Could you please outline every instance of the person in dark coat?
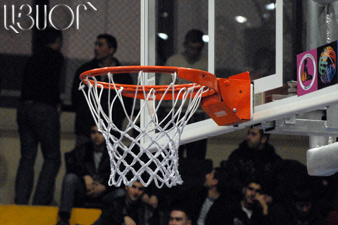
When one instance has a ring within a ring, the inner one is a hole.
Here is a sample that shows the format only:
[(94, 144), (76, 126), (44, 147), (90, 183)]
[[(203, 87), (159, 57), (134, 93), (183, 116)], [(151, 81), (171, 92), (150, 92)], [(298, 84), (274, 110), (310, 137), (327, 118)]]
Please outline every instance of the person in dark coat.
[(101, 200), (110, 193), (115, 188), (108, 185), (110, 174), (110, 160), (103, 135), (99, 132), (97, 126), (93, 125), (90, 130), (91, 142), (77, 147), (69, 153), (66, 153), (66, 166), (67, 172), (63, 180), (61, 199), (58, 213), (60, 218), (58, 225), (67, 225), (71, 216), (71, 211), (74, 206), (80, 207), (84, 207), (87, 205), (91, 207), (101, 207)]
[(36, 159), (39, 143), (40, 145), (44, 161), (35, 190), (32, 203), (34, 205), (48, 205), (52, 203), (55, 186), (55, 179), (59, 171), (61, 162), (60, 143), (60, 114), (61, 110), (60, 87), (61, 75), (63, 66), (64, 58), (60, 51), (62, 46), (62, 32), (51, 28), (47, 28), (37, 33), (41, 39), (37, 50), (28, 60), (23, 73), (23, 78), (21, 92), (20, 104), (17, 111), (17, 120), (20, 139), (20, 151), (21, 155), (15, 182), (15, 204), (28, 204), (34, 185), (34, 166)]
[[(80, 83), (81, 81), (79, 77), (81, 73), (93, 69), (104, 67), (122, 66), (120, 62), (114, 55), (117, 49), (117, 41), (112, 35), (106, 34), (101, 34), (97, 36), (94, 49), (95, 58), (78, 68), (74, 77), (72, 89), (72, 106), (76, 116), (75, 123), (76, 145), (81, 145), (82, 143), (89, 142), (89, 133), (90, 127), (94, 120), (91, 113), (83, 93), (79, 88)], [(117, 100), (114, 105), (114, 109), (112, 114), (114, 123), (120, 130), (125, 118), (125, 114), (120, 103)], [(114, 82), (121, 84), (132, 84), (133, 82), (132, 77), (128, 74), (118, 74), (114, 76)], [(106, 90), (102, 95), (102, 98), (100, 104), (107, 115), (108, 111), (108, 94)], [(130, 109), (131, 98), (124, 98), (124, 102), (127, 110)], [(107, 81), (107, 76), (98, 76), (95, 78), (99, 81)], [(115, 95), (114, 91), (112, 91), (109, 99), (113, 99)]]
[(327, 223), (326, 216), (322, 215), (319, 206), (315, 200), (315, 196), (310, 184), (304, 184), (304, 185), (296, 187), (292, 190), (290, 190), (289, 198), (285, 195), (286, 200), (274, 205), (270, 211), (273, 219), (272, 224), (277, 225), (282, 225), (286, 224), (291, 225), (326, 225)]
[(156, 210), (152, 207), (143, 201), (142, 202), (142, 197), (144, 193), (145, 188), (141, 182), (136, 181), (130, 186), (125, 186), (126, 195), (117, 197), (109, 201), (105, 201), (104, 207), (102, 209), (102, 213), (100, 217), (93, 225), (130, 225), (134, 224), (141, 225), (159, 225), (159, 218)]
[(272, 185), (273, 183), (273, 169), (276, 164), (283, 159), (276, 153), (275, 149), (269, 142), (270, 134), (265, 134), (263, 130), (255, 129), (251, 128), (248, 130), (247, 139), (240, 143), (239, 148), (235, 149), (230, 155), (227, 161), (226, 166), (227, 169), (232, 178), (232, 190), (237, 193), (233, 193), (239, 198), (241, 197), (243, 185), (247, 182), (248, 179), (258, 173), (262, 175), (267, 181), (270, 180), (270, 182), (267, 182), (266, 189), (273, 189)]
[(227, 209), (229, 203), (228, 198), (226, 191), (227, 175), (225, 170), (217, 167), (207, 174), (206, 177), (203, 189), (199, 189), (191, 190), (182, 198), (180, 202), (175, 203), (175, 205), (183, 205), (189, 209), (193, 225), (198, 225), (202, 224), (207, 225), (217, 225), (230, 224), (229, 216), (226, 216), (229, 211)]
[(265, 194), (263, 190), (263, 183), (261, 179), (260, 175), (255, 175), (248, 179), (246, 184), (242, 187), (242, 197), (240, 201), (234, 202), (230, 208), (230, 213), (226, 214), (230, 216), (231, 224), (236, 225), (269, 225), (273, 224), (271, 218), (269, 210), (273, 200), (270, 196)]

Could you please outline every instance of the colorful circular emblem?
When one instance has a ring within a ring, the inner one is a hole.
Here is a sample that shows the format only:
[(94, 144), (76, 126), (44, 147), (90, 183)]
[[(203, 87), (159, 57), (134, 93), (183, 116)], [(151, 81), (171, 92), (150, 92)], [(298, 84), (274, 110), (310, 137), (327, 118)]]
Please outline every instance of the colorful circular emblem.
[(336, 74), (336, 54), (334, 50), (331, 46), (327, 46), (322, 52), (319, 59), (318, 68), (319, 76), (322, 82), (325, 84), (331, 83), (331, 82)]

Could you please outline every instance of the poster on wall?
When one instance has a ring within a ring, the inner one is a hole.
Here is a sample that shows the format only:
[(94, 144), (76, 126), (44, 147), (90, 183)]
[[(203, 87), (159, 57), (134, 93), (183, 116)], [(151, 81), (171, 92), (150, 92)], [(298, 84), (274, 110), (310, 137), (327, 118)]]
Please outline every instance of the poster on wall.
[(300, 96), (338, 83), (337, 66), (337, 58), (338, 40), (330, 43), (297, 55), (297, 95)]
[(297, 95), (300, 96), (305, 94), (310, 93), (318, 89), (317, 67), (317, 49), (314, 49), (297, 55)]
[(336, 41), (317, 48), (318, 70), (318, 89), (333, 85), (333, 84), (337, 84), (337, 43)]

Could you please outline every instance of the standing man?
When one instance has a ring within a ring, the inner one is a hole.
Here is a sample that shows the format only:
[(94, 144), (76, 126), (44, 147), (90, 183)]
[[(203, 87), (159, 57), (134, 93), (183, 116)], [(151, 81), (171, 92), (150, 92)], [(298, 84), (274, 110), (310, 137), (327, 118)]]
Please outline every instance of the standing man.
[[(101, 34), (97, 36), (94, 48), (95, 58), (89, 62), (84, 64), (76, 71), (73, 83), (72, 92), (72, 105), (76, 115), (75, 122), (76, 146), (78, 146), (82, 144), (90, 141), (90, 137), (89, 132), (91, 124), (93, 124), (93, 119), (88, 105), (82, 91), (77, 90), (79, 89), (80, 80), (79, 77), (82, 72), (93, 69), (103, 67), (122, 66), (118, 59), (114, 57), (117, 49), (117, 43), (116, 39), (112, 35), (106, 34)], [(113, 118), (114, 124), (119, 128), (121, 128), (125, 115), (118, 101), (114, 105)], [(114, 76), (114, 80), (116, 83), (127, 84), (132, 84), (132, 77), (128, 74), (119, 74)], [(108, 93), (104, 92), (102, 95), (102, 99), (101, 104), (107, 114), (108, 108), (107, 109), (108, 102)], [(105, 81), (104, 79), (108, 77), (101, 76), (103, 77), (96, 77), (98, 80)], [(130, 104), (130, 99), (125, 98), (125, 104)], [(113, 92), (110, 99), (113, 99)], [(125, 107), (128, 109), (128, 106)]]
[[(187, 32), (183, 45), (184, 46), (184, 50), (182, 53), (178, 53), (168, 58), (167, 63), (166, 61), (166, 66), (176, 66), (190, 68), (198, 69), (207, 71), (208, 69), (208, 61), (206, 57), (202, 55), (202, 51), (204, 47), (205, 43), (204, 44), (203, 37), (204, 33), (201, 31), (196, 29), (192, 29)], [(183, 82), (182, 80), (178, 82)]]
[(59, 170), (61, 160), (60, 149), (60, 124), (59, 115), (61, 110), (60, 89), (61, 71), (64, 59), (60, 51), (62, 44), (62, 34), (60, 31), (50, 28), (41, 31), (41, 42), (42, 46), (37, 51), (28, 61), (24, 69), (23, 82), (21, 93), (21, 102), (18, 108), (17, 117), (20, 138), (21, 150), (21, 156), (16, 178), (15, 187), (15, 204), (28, 204), (34, 184), (34, 165), (38, 148), (38, 144), (41, 144), (41, 148), (44, 161), (42, 169), (40, 173), (33, 199), (33, 205), (49, 205), (53, 199), (55, 179)]
[[(175, 54), (168, 59), (165, 65), (170, 66), (182, 67), (198, 69), (206, 71), (208, 70), (208, 59), (201, 54), (205, 44), (203, 38), (204, 33), (201, 31), (196, 29), (192, 29), (186, 34), (185, 39), (183, 45), (185, 50), (181, 53)], [(205, 159), (207, 150), (207, 138), (199, 141), (194, 142), (180, 146), (179, 151), (179, 157), (183, 158), (185, 150), (188, 158), (197, 159)], [(203, 120), (207, 117), (205, 113), (200, 106), (195, 113), (189, 121), (190, 123), (199, 121)], [(161, 84), (169, 84), (171, 81), (171, 76), (161, 74)], [(177, 77), (176, 84), (181, 84), (189, 82)]]

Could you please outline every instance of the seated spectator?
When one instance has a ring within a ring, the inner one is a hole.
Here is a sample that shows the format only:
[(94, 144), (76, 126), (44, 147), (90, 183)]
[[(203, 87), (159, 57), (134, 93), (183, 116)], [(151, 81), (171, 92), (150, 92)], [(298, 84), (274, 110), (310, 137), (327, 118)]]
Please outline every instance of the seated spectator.
[(74, 150), (67, 154), (67, 172), (63, 180), (63, 182), (59, 212), (60, 222), (59, 220), (58, 225), (68, 225), (71, 214), (72, 206), (85, 207), (87, 203), (92, 207), (95, 205), (100, 208), (100, 202), (102, 198), (112, 190), (112, 188), (108, 187), (108, 182), (110, 174), (110, 162), (103, 135), (99, 133), (96, 124), (90, 128), (90, 134), (91, 142), (75, 148)]
[(192, 224), (217, 225), (226, 224), (230, 224), (229, 217), (225, 215), (228, 211), (227, 208), (228, 200), (226, 192), (227, 176), (226, 171), (220, 168), (216, 168), (206, 175), (206, 177), (203, 189), (193, 190), (188, 193), (182, 198), (181, 202), (176, 203), (186, 205), (190, 209), (191, 213), (192, 220)]
[(318, 208), (316, 203), (314, 200), (313, 191), (310, 185), (306, 185), (306, 184), (296, 188), (292, 191), (291, 189), (291, 198), (284, 202), (274, 205), (271, 210), (271, 216), (273, 219), (272, 224), (277, 225), (287, 224), (290, 225), (322, 225), (326, 224), (326, 218), (319, 212), (321, 212)]
[(172, 209), (170, 213), (169, 224), (170, 225), (192, 225), (192, 222), (190, 217), (187, 211), (187, 210), (184, 209), (179, 207), (176, 207)]
[(308, 175), (306, 166), (298, 161), (296, 160), (284, 159), (275, 164), (273, 169), (274, 179), (273, 196), (274, 194), (274, 202), (284, 202), (289, 200), (291, 194), (293, 189), (298, 186), (307, 185), (312, 182), (313, 178)]
[(142, 183), (138, 181), (135, 181), (132, 186), (125, 186), (126, 193), (124, 196), (118, 197), (109, 202), (104, 202), (106, 203), (102, 210), (102, 213), (100, 217), (93, 225), (123, 225), (121, 224), (130, 225), (135, 224), (140, 225), (144, 225), (148, 224), (152, 225), (158, 225), (158, 217), (154, 208), (142, 201), (142, 197), (144, 193), (145, 189)]
[(230, 218), (234, 225), (271, 225), (271, 218), (269, 214), (269, 207), (272, 201), (272, 199), (268, 194), (263, 194), (262, 185), (259, 177), (251, 177), (243, 187), (242, 192), (242, 197), (241, 201), (237, 202), (231, 207), (230, 212)]
[[(280, 156), (276, 154), (275, 149), (269, 142), (270, 135), (263, 132), (263, 130), (255, 129), (251, 127), (248, 131), (246, 139), (241, 143), (240, 142), (239, 148), (235, 149), (230, 155), (226, 163), (226, 167), (232, 177), (232, 182), (233, 188), (237, 193), (237, 197), (241, 198), (241, 190), (245, 182), (252, 176), (258, 173), (265, 177), (265, 179), (273, 179), (274, 176), (273, 171), (274, 165), (282, 160)], [(271, 180), (270, 184), (274, 182)]]

